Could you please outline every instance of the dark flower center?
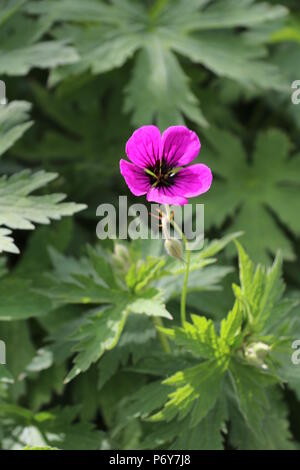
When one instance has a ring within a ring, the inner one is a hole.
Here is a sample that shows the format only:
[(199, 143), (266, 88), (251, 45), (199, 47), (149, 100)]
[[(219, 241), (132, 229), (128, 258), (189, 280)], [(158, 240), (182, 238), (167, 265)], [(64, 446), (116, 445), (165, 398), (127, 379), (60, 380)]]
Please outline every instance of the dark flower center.
[(149, 176), (152, 187), (167, 187), (171, 186), (174, 182), (178, 172), (181, 168), (174, 168), (169, 166), (166, 162), (164, 158), (160, 160), (156, 161), (155, 165), (153, 165), (144, 170)]

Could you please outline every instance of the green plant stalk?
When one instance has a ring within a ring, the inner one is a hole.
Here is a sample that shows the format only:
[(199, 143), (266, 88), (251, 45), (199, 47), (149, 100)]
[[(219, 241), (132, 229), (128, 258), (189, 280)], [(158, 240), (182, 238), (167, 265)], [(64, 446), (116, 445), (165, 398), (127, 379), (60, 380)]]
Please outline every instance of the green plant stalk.
[[(165, 352), (165, 353), (169, 354), (171, 352), (171, 348), (170, 347), (169, 342), (166, 336), (160, 331), (160, 327), (162, 327), (164, 326), (163, 321), (160, 317), (153, 317), (153, 320), (157, 333), (159, 339), (162, 347)], [(167, 213), (168, 219), (170, 215), (169, 207), (167, 204), (165, 207)]]
[(164, 352), (168, 354), (171, 353), (171, 348), (168, 341), (167, 337), (160, 331), (160, 327), (163, 327), (164, 325), (162, 319), (159, 317), (153, 317), (153, 320), (157, 333), (159, 339)]
[(190, 262), (191, 252), (188, 248), (185, 241), (186, 251), (187, 252), (186, 267), (184, 281), (181, 298), (181, 319), (182, 327), (186, 321), (186, 301), (187, 293), (188, 279), (190, 266)]
[(188, 281), (190, 266), (191, 251), (189, 249), (188, 241), (185, 235), (175, 222), (173, 219), (171, 222), (170, 215), (170, 209), (168, 205), (166, 205), (166, 210), (167, 216), (171, 223), (175, 229), (180, 235), (181, 236), (184, 243), (186, 254), (187, 252), (186, 263), (186, 268), (185, 272), (184, 281), (181, 297), (181, 310), (180, 308), (181, 316), (181, 321), (182, 327), (186, 321), (186, 305), (187, 291)]

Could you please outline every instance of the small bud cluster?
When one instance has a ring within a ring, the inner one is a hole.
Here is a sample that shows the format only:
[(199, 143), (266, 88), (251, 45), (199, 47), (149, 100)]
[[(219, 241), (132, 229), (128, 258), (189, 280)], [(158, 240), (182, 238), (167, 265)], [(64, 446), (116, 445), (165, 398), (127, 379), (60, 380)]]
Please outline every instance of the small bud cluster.
[(248, 363), (261, 368), (265, 370), (269, 368), (265, 362), (265, 359), (269, 353), (271, 349), (271, 347), (265, 343), (261, 342), (255, 342), (257, 343), (252, 343), (248, 345), (245, 349), (244, 354), (246, 359)]

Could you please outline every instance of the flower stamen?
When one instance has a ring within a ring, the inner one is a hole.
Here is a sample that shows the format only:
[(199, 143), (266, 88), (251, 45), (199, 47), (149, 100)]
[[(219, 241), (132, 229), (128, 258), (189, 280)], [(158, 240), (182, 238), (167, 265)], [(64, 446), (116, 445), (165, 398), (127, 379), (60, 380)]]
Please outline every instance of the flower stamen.
[(144, 169), (145, 173), (149, 175), (152, 187), (166, 187), (170, 186), (172, 182), (171, 180), (183, 167), (172, 167), (170, 168), (167, 164), (164, 159), (159, 159), (154, 166), (150, 167)]

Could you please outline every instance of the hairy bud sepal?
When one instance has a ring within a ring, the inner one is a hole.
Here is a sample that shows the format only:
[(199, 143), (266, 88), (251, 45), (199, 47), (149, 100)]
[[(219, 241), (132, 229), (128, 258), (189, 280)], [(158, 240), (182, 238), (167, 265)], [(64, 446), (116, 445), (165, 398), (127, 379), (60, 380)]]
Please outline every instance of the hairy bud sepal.
[(181, 241), (177, 239), (167, 239), (164, 244), (165, 249), (168, 255), (181, 261), (184, 261), (183, 256), (183, 247)]

